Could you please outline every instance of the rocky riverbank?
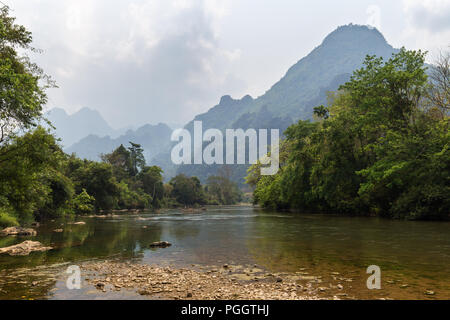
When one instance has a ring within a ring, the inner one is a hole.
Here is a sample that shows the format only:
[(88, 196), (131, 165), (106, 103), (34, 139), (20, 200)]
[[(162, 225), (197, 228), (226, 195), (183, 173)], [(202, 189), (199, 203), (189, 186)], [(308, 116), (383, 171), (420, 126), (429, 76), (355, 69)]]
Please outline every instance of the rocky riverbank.
[[(280, 299), (285, 300), (338, 299), (347, 295), (342, 292), (342, 285), (323, 287), (319, 277), (299, 274), (286, 274), (282, 276), (278, 274), (267, 274), (256, 267), (252, 268), (240, 266), (233, 266), (225, 265), (219, 268), (196, 269), (196, 267), (188, 268), (181, 268), (154, 266), (128, 263), (106, 262), (92, 263), (83, 265), (82, 269), (86, 282), (105, 294), (112, 291), (132, 290), (150, 299), (199, 299), (203, 300), (220, 299), (254, 300), (259, 299), (276, 300)], [(324, 296), (324, 292), (330, 290), (330, 296)], [(331, 294), (332, 288), (336, 292)]]
[(8, 247), (0, 248), (0, 254), (8, 254), (11, 256), (24, 256), (28, 255), (32, 252), (42, 252), (47, 251), (53, 249), (52, 247), (42, 245), (40, 242), (27, 240), (21, 243), (14, 245)]

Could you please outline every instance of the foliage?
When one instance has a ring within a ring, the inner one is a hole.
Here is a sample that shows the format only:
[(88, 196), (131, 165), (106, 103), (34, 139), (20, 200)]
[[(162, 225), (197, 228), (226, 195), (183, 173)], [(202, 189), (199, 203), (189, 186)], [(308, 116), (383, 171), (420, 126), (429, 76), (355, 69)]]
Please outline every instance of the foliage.
[(73, 198), (73, 205), (74, 211), (78, 214), (88, 214), (94, 212), (94, 207), (93, 203), (95, 202), (95, 198), (87, 193), (86, 189), (83, 188), (81, 193), (80, 193)]
[[(164, 205), (187, 205), (204, 204), (207, 200), (204, 189), (196, 177), (179, 176), (173, 179), (170, 185), (163, 186), (162, 168), (155, 166), (145, 166), (144, 151), (140, 144), (130, 142), (128, 149), (121, 145), (111, 153), (102, 155), (102, 162), (98, 162), (78, 159), (75, 154), (69, 156), (63, 152), (57, 139), (44, 127), (34, 125), (41, 120), (42, 105), (46, 102), (45, 89), (52, 84), (49, 78), (25, 56), (19, 56), (17, 49), (23, 52), (31, 49), (31, 34), (22, 26), (14, 25), (14, 18), (9, 17), (8, 7), (2, 7), (0, 11), (0, 144), (0, 226), (6, 226), (30, 223), (37, 220), (118, 209), (157, 209)], [(231, 202), (236, 190), (232, 189), (225, 197), (227, 203)]]
[(314, 109), (318, 122), (300, 121), (286, 130), (280, 156), (281, 169), (276, 176), (259, 176), (257, 164), (249, 169), (247, 181), (255, 187), (254, 201), (265, 207), (302, 210), (376, 214), (390, 217), (416, 219), (446, 219), (450, 210), (450, 186), (449, 119), (446, 110), (448, 103), (444, 98), (449, 87), (443, 83), (449, 72), (443, 69), (444, 63), (438, 64), (441, 82), (428, 83), (424, 62), (424, 52), (401, 49), (399, 53), (393, 55), (388, 61), (372, 56), (366, 58), (363, 68), (356, 70), (350, 80), (342, 86), (339, 91), (329, 96), (329, 107), (320, 106)]
[(130, 169), (130, 173), (132, 176), (136, 176), (139, 172), (145, 165), (145, 159), (143, 154), (143, 150), (140, 144), (132, 143), (134, 142), (128, 142), (130, 143), (130, 147), (128, 148), (130, 155), (130, 162), (131, 166)]
[(236, 183), (235, 183), (226, 177), (220, 176), (210, 176), (207, 180), (206, 191), (210, 197), (209, 202), (216, 204), (229, 205), (234, 204), (238, 202), (242, 199), (242, 193), (239, 189)]
[(14, 226), (18, 226), (19, 224), (16, 217), (13, 216), (7, 212), (5, 208), (0, 208), (0, 227), (2, 228)]
[(143, 167), (142, 171), (138, 174), (138, 178), (142, 185), (142, 191), (151, 196), (151, 203), (154, 208), (161, 208), (161, 202), (164, 196), (164, 188), (163, 183), (162, 168), (155, 166), (149, 166), (151, 167), (145, 166), (147, 167)]
[[(4, 200), (2, 206), (8, 206), (14, 210), (14, 214), (22, 222), (32, 221), (35, 214), (39, 216), (39, 209), (48, 208), (48, 214), (52, 215), (54, 211), (66, 205), (64, 201), (71, 192), (70, 182), (65, 179), (58, 174), (59, 166), (65, 156), (61, 149), (57, 144), (55, 138), (44, 129), (39, 127), (35, 130), (27, 133), (22, 136), (13, 138), (9, 144), (0, 147), (0, 194)], [(49, 204), (54, 200), (55, 204)]]
[(188, 177), (182, 174), (180, 174), (175, 177), (171, 179), (170, 184), (173, 188), (171, 192), (172, 197), (179, 203), (183, 205), (188, 206), (198, 204), (206, 204), (206, 197), (204, 191), (198, 178), (196, 177)]
[[(35, 125), (37, 120), (41, 117), (42, 108), (47, 100), (45, 89), (53, 85), (52, 81), (43, 72), (36, 64), (32, 63), (26, 55), (28, 51), (37, 51), (31, 47), (32, 37), (31, 33), (22, 26), (15, 24), (15, 19), (9, 15), (9, 9), (6, 5), (0, 8), (0, 144), (5, 142), (15, 134), (18, 129), (27, 129)], [(19, 51), (24, 55), (20, 56)]]

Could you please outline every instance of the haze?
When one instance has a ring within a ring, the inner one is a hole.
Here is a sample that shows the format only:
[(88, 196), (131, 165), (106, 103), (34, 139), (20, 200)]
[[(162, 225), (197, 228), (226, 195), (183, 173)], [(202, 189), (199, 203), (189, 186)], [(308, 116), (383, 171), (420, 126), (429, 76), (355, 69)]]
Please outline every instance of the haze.
[(450, 2), (443, 0), (415, 1), (363, 1), (359, 0), (335, 1), (298, 1), (234, 0), (226, 1), (174, 0), (121, 0), (117, 1), (97, 0), (93, 1), (65, 0), (1, 0), (10, 7), (17, 21), (33, 31), (35, 47), (43, 50), (42, 54), (32, 57), (57, 82), (59, 88), (50, 90), (47, 108), (62, 107), (70, 114), (85, 106), (97, 110), (115, 128), (162, 122), (183, 124), (217, 104), (221, 96), (227, 94), (239, 98), (245, 95), (259, 96), (284, 75), (288, 68), (318, 45), (323, 38), (337, 27), (349, 23), (374, 25), (381, 31), (391, 45), (411, 49), (424, 49), (429, 51), (428, 61), (432, 61), (441, 50), (448, 49), (450, 36)]

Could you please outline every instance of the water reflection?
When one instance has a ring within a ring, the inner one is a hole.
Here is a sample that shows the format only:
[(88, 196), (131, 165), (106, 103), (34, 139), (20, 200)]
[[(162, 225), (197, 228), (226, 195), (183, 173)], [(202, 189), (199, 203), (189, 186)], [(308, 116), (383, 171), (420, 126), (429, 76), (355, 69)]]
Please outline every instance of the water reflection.
[[(403, 298), (423, 298), (423, 291), (428, 288), (437, 291), (440, 299), (450, 297), (449, 278), (450, 246), (449, 223), (391, 221), (373, 218), (355, 218), (324, 215), (301, 215), (264, 212), (249, 208), (213, 208), (201, 213), (185, 214), (175, 211), (162, 214), (125, 215), (102, 218), (82, 218), (86, 225), (74, 225), (64, 221), (56, 221), (45, 224), (38, 228), (38, 236), (32, 239), (56, 249), (43, 253), (34, 253), (26, 257), (0, 256), (0, 298), (30, 296), (30, 292), (36, 291), (33, 298), (58, 297), (62, 296), (71, 298), (82, 297), (83, 293), (67, 292), (62, 289), (64, 264), (77, 264), (96, 259), (108, 259), (133, 260), (150, 264), (170, 264), (179, 266), (232, 264), (251, 265), (255, 264), (269, 272), (302, 272), (321, 276), (325, 279), (338, 277), (331, 274), (345, 275), (350, 282), (346, 284), (359, 298), (375, 298), (378, 293), (369, 292), (365, 286), (365, 270), (371, 263), (381, 267), (384, 289), (381, 294)], [(6, 246), (21, 242), (29, 238), (0, 237), (0, 246)], [(174, 245), (165, 249), (148, 248), (153, 241), (169, 241)], [(42, 270), (31, 276), (27, 276), (27, 269), (41, 266)], [(44, 272), (46, 266), (56, 265), (54, 269)], [(62, 233), (53, 232), (59, 228), (65, 229)]]

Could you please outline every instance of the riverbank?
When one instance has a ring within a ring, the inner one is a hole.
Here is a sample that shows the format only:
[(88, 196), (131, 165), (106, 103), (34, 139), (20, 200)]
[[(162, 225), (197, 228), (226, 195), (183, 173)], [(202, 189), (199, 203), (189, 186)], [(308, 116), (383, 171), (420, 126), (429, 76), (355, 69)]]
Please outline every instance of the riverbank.
[[(139, 264), (110, 262), (90, 263), (82, 266), (82, 272), (87, 275), (85, 279), (87, 283), (106, 294), (112, 291), (131, 290), (150, 299), (173, 299), (178, 300), (182, 299), (207, 300), (223, 299), (230, 300), (314, 300), (319, 299), (318, 292), (322, 293), (328, 290), (333, 289), (332, 285), (325, 287), (319, 286), (320, 277), (308, 276), (302, 276), (301, 274), (279, 275), (265, 273), (256, 266), (252, 268), (240, 266), (223, 265), (220, 269), (216, 268), (208, 268), (204, 269), (186, 268), (164, 267)], [(337, 295), (330, 294), (328, 299), (339, 299)], [(297, 282), (301, 279), (308, 281), (303, 285)], [(333, 288), (341, 291), (344, 286), (340, 285)], [(341, 297), (347, 294), (340, 292)]]

